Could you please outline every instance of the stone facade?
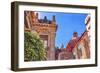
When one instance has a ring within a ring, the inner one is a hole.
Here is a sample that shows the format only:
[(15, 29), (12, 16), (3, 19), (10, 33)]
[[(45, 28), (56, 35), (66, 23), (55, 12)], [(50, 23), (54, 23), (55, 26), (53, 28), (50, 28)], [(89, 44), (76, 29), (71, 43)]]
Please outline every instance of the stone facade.
[(40, 39), (43, 41), (45, 49), (46, 49), (47, 56), (47, 60), (55, 60), (55, 39), (56, 35), (57, 27), (55, 16), (52, 17), (52, 20), (48, 20), (46, 16), (45, 15), (44, 19), (40, 19), (38, 18), (39, 14), (34, 12), (35, 11), (25, 11), (24, 13), (25, 17), (24, 15), (25, 25), (25, 30), (30, 31), (33, 33), (35, 32), (39, 34)]
[(68, 60), (73, 59), (73, 57), (72, 52), (67, 51), (64, 47), (64, 50), (63, 48), (59, 48), (61, 49), (61, 51), (58, 56), (58, 60)]

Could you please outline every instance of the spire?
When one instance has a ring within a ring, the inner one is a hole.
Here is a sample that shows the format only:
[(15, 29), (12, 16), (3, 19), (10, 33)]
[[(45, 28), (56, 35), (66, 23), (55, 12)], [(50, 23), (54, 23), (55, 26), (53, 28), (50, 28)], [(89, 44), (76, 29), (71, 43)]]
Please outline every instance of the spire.
[(35, 18), (35, 22), (38, 22), (38, 13), (36, 11)]
[(64, 46), (62, 42), (61, 48), (64, 48)]
[(44, 22), (47, 23), (47, 18), (48, 17), (44, 16)]
[(31, 13), (33, 19), (35, 17), (34, 12), (34, 11), (29, 12)]
[(45, 22), (47, 19), (46, 15), (44, 18)]
[(54, 22), (56, 22), (55, 15), (53, 15), (52, 20)]
[(31, 21), (33, 24), (35, 21), (35, 16), (34, 11), (30, 11), (31, 17), (30, 15)]
[(36, 13), (36, 19), (38, 19), (38, 13)]
[(78, 33), (76, 32), (74, 32), (73, 35), (73, 37), (78, 37)]

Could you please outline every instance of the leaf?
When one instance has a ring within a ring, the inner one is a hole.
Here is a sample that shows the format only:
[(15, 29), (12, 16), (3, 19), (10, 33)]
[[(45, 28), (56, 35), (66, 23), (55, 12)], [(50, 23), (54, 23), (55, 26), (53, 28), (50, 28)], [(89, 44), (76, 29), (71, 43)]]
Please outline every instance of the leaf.
[(24, 35), (25, 36), (24, 43), (24, 60), (27, 61), (40, 61), (38, 60), (42, 61), (40, 60), (46, 60), (46, 54), (45, 49), (43, 43), (38, 36), (40, 35), (35, 34), (37, 35), (30, 33), (32, 32), (25, 32)]

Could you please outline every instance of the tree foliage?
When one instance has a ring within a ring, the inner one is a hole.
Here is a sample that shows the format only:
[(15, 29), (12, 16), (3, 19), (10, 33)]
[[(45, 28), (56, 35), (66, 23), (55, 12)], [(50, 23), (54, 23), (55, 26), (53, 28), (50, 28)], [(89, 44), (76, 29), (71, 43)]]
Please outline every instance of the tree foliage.
[(24, 39), (24, 60), (27, 61), (37, 61), (46, 60), (46, 54), (43, 43), (40, 39), (37, 34), (33, 34), (30, 32), (25, 32), (24, 35), (25, 36)]

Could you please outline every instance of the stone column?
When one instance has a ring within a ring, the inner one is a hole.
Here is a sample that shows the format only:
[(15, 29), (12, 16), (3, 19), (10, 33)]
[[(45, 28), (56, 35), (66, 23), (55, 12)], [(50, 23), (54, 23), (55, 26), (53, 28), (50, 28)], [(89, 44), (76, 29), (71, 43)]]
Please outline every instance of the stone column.
[(55, 33), (53, 32), (51, 32), (50, 37), (50, 60), (55, 60)]
[(51, 43), (50, 38), (51, 40), (50, 36), (50, 32), (48, 35), (48, 49), (49, 47), (47, 54), (47, 60), (50, 60), (50, 52), (51, 54), (50, 49), (51, 49), (50, 44), (51, 44), (50, 41)]

